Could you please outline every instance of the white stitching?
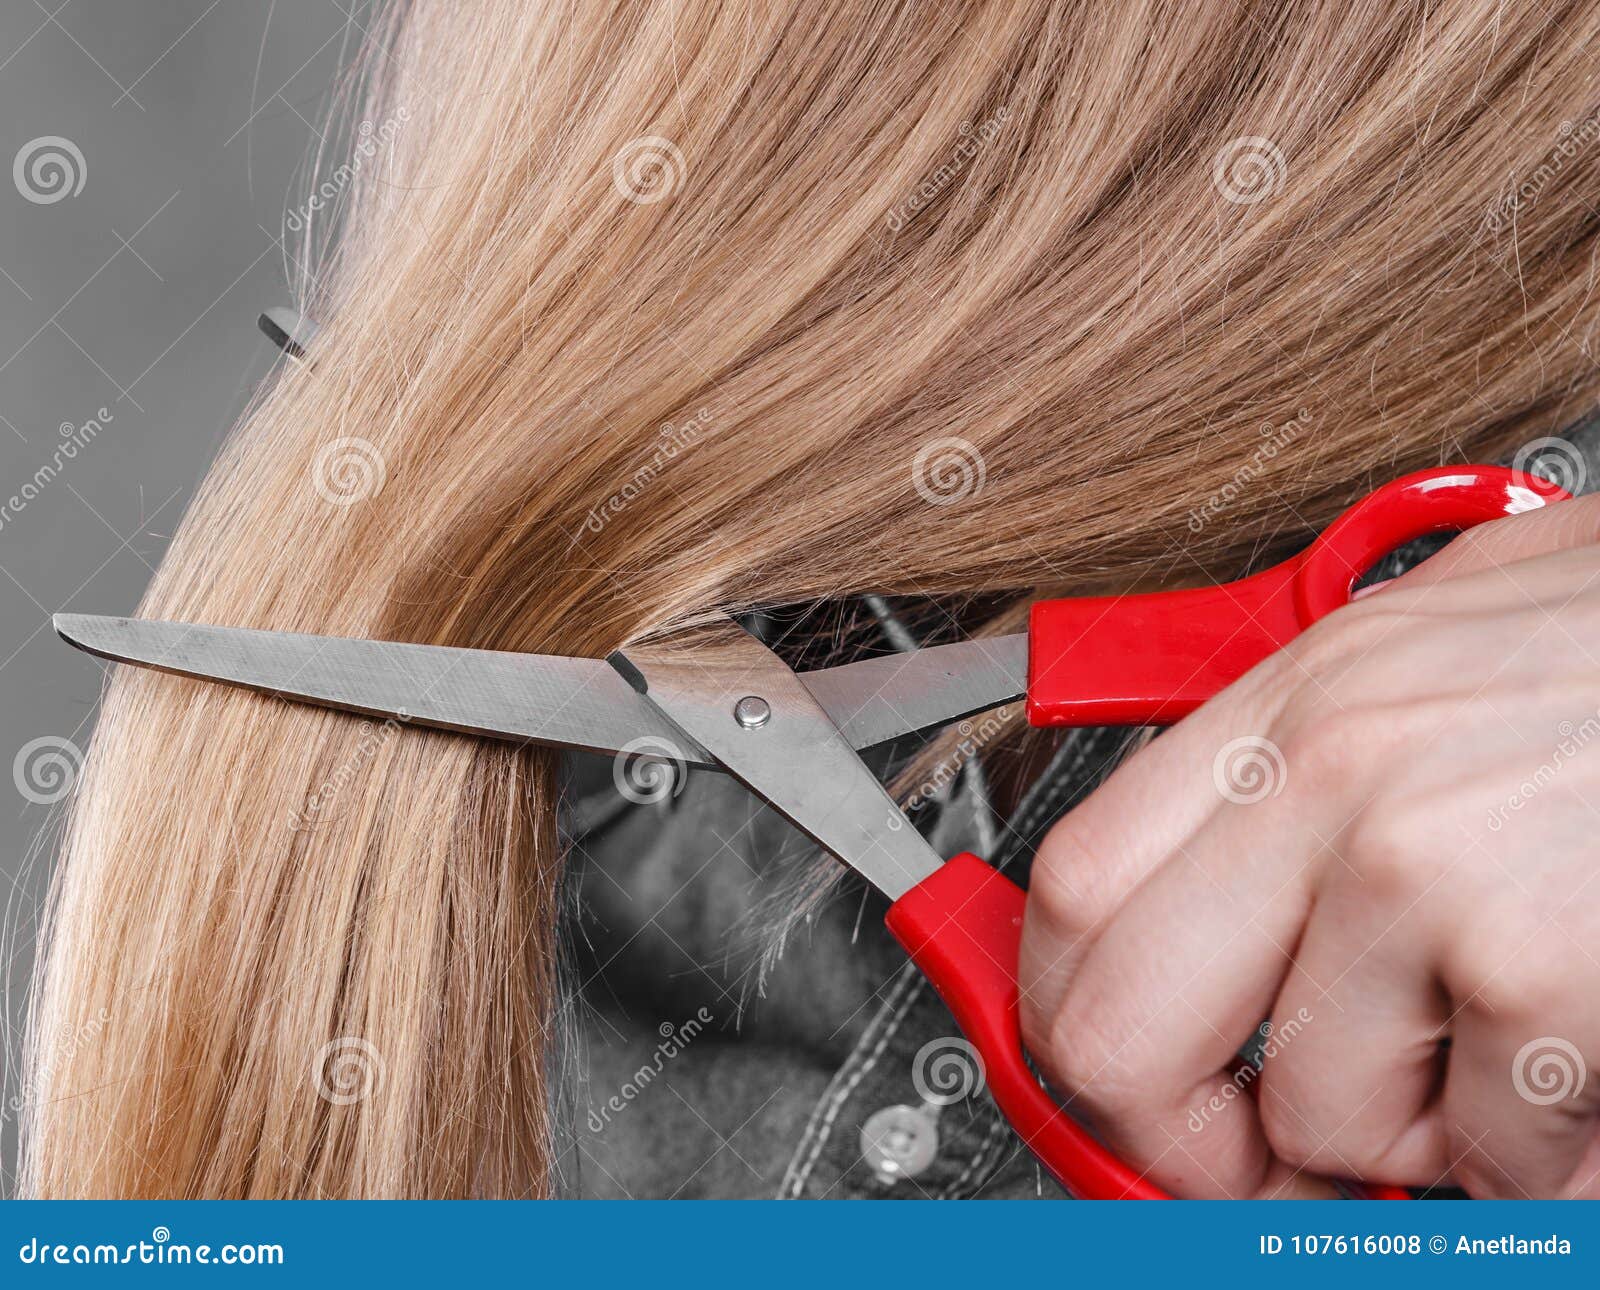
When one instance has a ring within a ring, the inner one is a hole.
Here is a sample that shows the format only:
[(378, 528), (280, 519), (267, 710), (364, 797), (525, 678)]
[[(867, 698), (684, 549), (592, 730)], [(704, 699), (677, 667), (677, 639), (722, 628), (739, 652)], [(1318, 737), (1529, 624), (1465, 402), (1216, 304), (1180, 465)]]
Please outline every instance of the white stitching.
[[(852, 1053), (830, 1082), (829, 1088), (814, 1110), (779, 1190), (779, 1198), (797, 1198), (815, 1167), (828, 1140), (830, 1131), (849, 1096), (873, 1067), (902, 1022), (909, 1004), (920, 992), (925, 980), (914, 964), (908, 963), (902, 967), (891, 994)], [(873, 1037), (873, 1029), (881, 1025), (882, 1031), (871, 1049), (863, 1053), (862, 1046)], [(903, 992), (906, 996), (905, 1006), (899, 1005), (898, 998)], [(812, 1149), (802, 1162), (809, 1141)]]
[[(846, 1101), (877, 1062), (927, 984), (914, 962), (905, 964), (889, 996), (851, 1054), (840, 1067), (810, 1117), (777, 1193), (779, 1199), (798, 1199), (818, 1163)], [(1027, 834), (1073, 795), (1074, 778), (1100, 741), (1075, 730), (1070, 734), (1038, 782), (1042, 790), (1025, 807), (1012, 827), (1013, 845), (1001, 868), (1027, 850)], [(971, 1161), (944, 1195), (961, 1185), (982, 1163), (992, 1142), (1008, 1130), (1005, 1120), (997, 1115)], [(1051, 783), (1066, 790), (1061, 795), (1048, 790)], [(874, 1040), (870, 1049), (863, 1051), (865, 1045)]]
[(993, 1110), (993, 1117), (986, 1132), (973, 1157), (961, 1174), (941, 1193), (941, 1198), (954, 1198), (969, 1179), (987, 1160), (991, 1153), (992, 1146), (1001, 1139), (1004, 1134), (1010, 1131), (1010, 1126), (997, 1110)]

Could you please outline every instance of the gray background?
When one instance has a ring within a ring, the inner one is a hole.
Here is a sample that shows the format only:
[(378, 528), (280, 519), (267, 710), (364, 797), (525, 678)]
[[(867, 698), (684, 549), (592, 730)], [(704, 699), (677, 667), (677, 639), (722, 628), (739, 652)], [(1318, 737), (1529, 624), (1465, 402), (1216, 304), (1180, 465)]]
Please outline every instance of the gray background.
[[(0, 501), (10, 497), (57, 453), (63, 423), (76, 427), (108, 410), (105, 427), (0, 529), (0, 770), (0, 890), (5, 896), (6, 1056), (0, 1088), (0, 1191), (9, 1191), (14, 1170), (18, 1043), (37, 925), (62, 806), (29, 801), (14, 782), (17, 751), (43, 735), (84, 746), (103, 679), (100, 664), (58, 642), (47, 624), (55, 611), (131, 612), (218, 444), (276, 355), (254, 325), (261, 309), (290, 300), (283, 213), (299, 202), (334, 88), (369, 16), (348, 0), (6, 0), (0, 18)], [(83, 155), (82, 189), (47, 204), (27, 200), (14, 179), (13, 158), (44, 135), (69, 139)]]

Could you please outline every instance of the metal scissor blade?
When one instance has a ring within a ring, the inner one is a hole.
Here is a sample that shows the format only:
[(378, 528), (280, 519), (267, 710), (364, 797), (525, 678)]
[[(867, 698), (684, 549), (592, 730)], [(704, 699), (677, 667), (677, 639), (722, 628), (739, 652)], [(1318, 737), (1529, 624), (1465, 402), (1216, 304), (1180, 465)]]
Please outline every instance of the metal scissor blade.
[(813, 839), (894, 900), (939, 869), (943, 861), (902, 812), (797, 674), (752, 636), (742, 636), (725, 646), (714, 660), (653, 658), (643, 649), (613, 655), (613, 665), (677, 727), (716, 756), (723, 767)]
[[(289, 699), (465, 733), (610, 753), (668, 746), (682, 750), (684, 764), (720, 768), (712, 755), (680, 732), (601, 660), (475, 650), (91, 615), (57, 614), (53, 624), (64, 640), (102, 658), (248, 688)], [(862, 750), (1011, 702), (1025, 693), (1027, 639), (1022, 635), (943, 646), (805, 673), (799, 679), (854, 749)]]
[(111, 661), (137, 664), (180, 675), (230, 684), (299, 701), (464, 733), (602, 752), (670, 752), (687, 765), (717, 767), (715, 759), (671, 724), (602, 660), (442, 647), (88, 615), (59, 614), (53, 619), (57, 632), (71, 644)]
[(1027, 693), (1028, 635), (1021, 633), (1002, 637), (978, 639), (868, 659), (801, 674), (800, 679), (853, 746), (859, 750), (893, 739), (932, 730), (972, 715), (1021, 700)]

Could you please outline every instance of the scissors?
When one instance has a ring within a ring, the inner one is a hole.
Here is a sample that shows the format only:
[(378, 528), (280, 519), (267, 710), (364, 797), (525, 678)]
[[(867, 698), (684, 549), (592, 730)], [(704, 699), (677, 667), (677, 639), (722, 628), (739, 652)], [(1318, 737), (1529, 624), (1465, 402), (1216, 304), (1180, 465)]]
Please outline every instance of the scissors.
[[(479, 736), (617, 754), (668, 749), (685, 765), (727, 771), (890, 899), (886, 926), (937, 990), (979, 1056), (992, 1097), (1022, 1140), (1069, 1192), (1084, 1198), (1163, 1198), (1165, 1194), (1070, 1117), (1032, 1071), (1020, 1041), (1017, 976), (1025, 891), (970, 852), (945, 861), (920, 834), (859, 755), (863, 750), (1024, 699), (1033, 726), (1157, 725), (1175, 722), (1349, 598), (1358, 581), (1384, 554), (1412, 539), (1546, 506), (1568, 495), (1539, 477), (1499, 467), (1466, 466), (1424, 470), (1389, 483), (1347, 510), (1301, 553), (1261, 573), (1222, 585), (1136, 595), (1049, 600), (1033, 605), (1027, 633), (959, 642), (797, 674), (754, 637), (741, 633), (713, 659), (622, 650), (605, 660), (476, 650), (73, 614), (56, 615), (55, 628), (65, 640), (99, 657), (261, 691), (283, 698)], [(1404, 1189), (1365, 1185), (1367, 1196), (1406, 1197)]]

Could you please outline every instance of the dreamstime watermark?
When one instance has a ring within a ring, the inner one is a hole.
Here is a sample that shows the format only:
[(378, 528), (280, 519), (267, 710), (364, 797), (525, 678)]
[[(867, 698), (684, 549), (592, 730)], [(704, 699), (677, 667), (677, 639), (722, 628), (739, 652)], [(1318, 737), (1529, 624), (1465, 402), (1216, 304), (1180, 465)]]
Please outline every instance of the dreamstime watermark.
[(345, 1036), (329, 1041), (320, 1048), (313, 1059), (312, 1074), (318, 1095), (332, 1105), (347, 1106), (361, 1102), (380, 1091), (386, 1076), (386, 1064), (375, 1045), (361, 1037)]
[(687, 765), (683, 750), (667, 739), (651, 735), (643, 735), (631, 740), (617, 751), (613, 759), (613, 782), (618, 792), (629, 801), (637, 805), (657, 804), (675, 797), (682, 791), (687, 779)]
[(1517, 1094), (1532, 1105), (1549, 1106), (1564, 1100), (1578, 1098), (1583, 1092), (1587, 1079), (1587, 1068), (1582, 1054), (1574, 1044), (1564, 1038), (1546, 1036), (1532, 1040), (1519, 1049), (1512, 1062), (1511, 1079)]
[(303, 809), (291, 811), (289, 821), (291, 830), (297, 832), (315, 822), (317, 818), (357, 776), (361, 770), (409, 719), (409, 713), (403, 710), (378, 725), (364, 720), (360, 725), (356, 748), (306, 799)]
[(1557, 141), (1537, 167), (1498, 200), (1486, 211), (1481, 224), (1481, 233), (1497, 234), (1511, 224), (1522, 207), (1533, 202), (1566, 165), (1600, 138), (1600, 111), (1595, 111), (1576, 124), (1564, 120), (1558, 131)]
[(1245, 463), (1237, 469), (1227, 483), (1213, 493), (1199, 506), (1190, 510), (1188, 518), (1188, 529), (1198, 535), (1211, 519), (1225, 512), (1251, 483), (1261, 476), (1278, 454), (1288, 448), (1312, 423), (1312, 414), (1309, 409), (1301, 408), (1294, 418), (1279, 425), (1265, 421), (1259, 428), (1261, 440)]
[(111, 1017), (110, 1011), (102, 1007), (90, 1019), (62, 1036), (57, 1044), (47, 1047), (43, 1046), (21, 1089), (7, 1099), (0, 1122), (15, 1118), (30, 1108), (42, 1097), (47, 1095), (54, 1073), (101, 1034)]
[(1574, 495), (1582, 492), (1586, 483), (1588, 465), (1586, 456), (1578, 445), (1564, 438), (1552, 436), (1535, 439), (1521, 446), (1513, 456), (1512, 469), (1515, 473), (1529, 475), (1559, 487)]
[(1523, 779), (1506, 799), (1489, 811), (1486, 821), (1488, 831), (1499, 832), (1509, 820), (1510, 816), (1518, 812), (1554, 781), (1566, 764), (1586, 749), (1600, 734), (1600, 710), (1579, 724), (1564, 720), (1557, 725), (1558, 740), (1549, 756), (1527, 777)]
[(13, 180), (18, 193), (33, 204), (53, 204), (82, 192), (86, 182), (86, 162), (83, 153), (72, 140), (60, 136), (46, 135), (29, 140), (15, 155), (13, 165)]
[(1231, 740), (1218, 751), (1213, 762), (1213, 782), (1218, 792), (1229, 802), (1242, 805), (1254, 804), (1279, 795), (1287, 783), (1287, 765), (1281, 750), (1273, 741), (1262, 736), (1250, 735)]
[(208, 1243), (193, 1244), (172, 1241), (169, 1227), (158, 1225), (152, 1229), (149, 1239), (123, 1245), (112, 1242), (61, 1241), (57, 1239), (34, 1236), (18, 1250), (19, 1262), (29, 1265), (93, 1266), (284, 1265), (285, 1248), (279, 1243), (227, 1243), (214, 1247)]
[(671, 197), (680, 189), (685, 179), (687, 167), (684, 155), (674, 142), (661, 136), (649, 135), (633, 138), (613, 156), (613, 188), (626, 200), (637, 205), (652, 205)]
[(694, 1016), (679, 1025), (664, 1021), (658, 1028), (660, 1039), (655, 1049), (652, 1061), (640, 1066), (598, 1110), (591, 1106), (587, 1116), (588, 1128), (598, 1134), (609, 1124), (612, 1116), (621, 1112), (647, 1089), (662, 1072), (666, 1063), (683, 1051), (714, 1018), (707, 1007), (701, 1006)]
[(930, 1040), (920, 1048), (913, 1060), (911, 1077), (913, 1086), (921, 1099), (932, 1106), (943, 1107), (980, 1094), (985, 1086), (986, 1074), (982, 1057), (974, 1046), (963, 1037), (949, 1036)]
[(49, 805), (60, 801), (71, 793), (75, 785), (83, 763), (83, 752), (71, 739), (47, 734), (30, 740), (17, 751), (13, 763), (14, 786), (26, 800), (37, 805)]
[(953, 505), (980, 493), (987, 479), (986, 461), (977, 446), (964, 438), (949, 436), (933, 439), (923, 444), (914, 455), (912, 466), (912, 482), (919, 496), (930, 505), (941, 506)]
[(913, 812), (924, 804), (943, 800), (959, 776), (963, 767), (993, 741), (1004, 734), (1015, 708), (1007, 705), (987, 711), (979, 718), (962, 720), (955, 729), (959, 737), (949, 755), (941, 758), (905, 801), (905, 813)]
[(78, 424), (66, 420), (59, 425), (59, 441), (53, 449), (49, 460), (35, 470), (31, 478), (25, 481), (12, 495), (0, 502), (0, 530), (17, 517), (63, 472), (67, 463), (73, 460), (90, 445), (115, 417), (108, 408), (100, 407), (95, 417)]
[(919, 212), (932, 203), (938, 195), (953, 183), (975, 156), (997, 136), (1010, 116), (1010, 107), (1003, 106), (975, 126), (969, 121), (963, 121), (959, 128), (959, 139), (946, 160), (926, 176), (912, 193), (888, 212), (886, 221), (891, 231), (897, 233)]
[(1214, 1116), (1221, 1113), (1249, 1088), (1262, 1073), (1266, 1063), (1274, 1058), (1314, 1020), (1314, 1015), (1302, 1006), (1293, 1016), (1282, 1022), (1264, 1021), (1258, 1029), (1258, 1047), (1256, 1060), (1243, 1062), (1221, 1089), (1199, 1107), (1191, 1108), (1186, 1124), (1190, 1132), (1197, 1134), (1210, 1124)]
[(713, 419), (709, 409), (701, 408), (694, 417), (678, 425), (664, 423), (659, 430), (659, 439), (647, 460), (637, 468), (626, 483), (597, 506), (590, 509), (581, 527), (597, 537), (610, 520), (619, 515), (651, 486), (659, 475), (672, 460), (699, 442), (711, 427)]
[(326, 444), (316, 453), (311, 466), (312, 483), (319, 496), (331, 504), (342, 508), (351, 506), (374, 497), (382, 490), (387, 478), (386, 463), (380, 450), (368, 440), (358, 437), (341, 437)]
[(402, 126), (411, 120), (411, 109), (403, 104), (392, 116), (375, 126), (371, 120), (363, 120), (358, 127), (358, 139), (348, 160), (335, 169), (300, 205), (286, 216), (285, 225), (290, 232), (301, 232), (311, 221), (312, 216), (323, 211), (336, 201), (357, 178), (365, 166), (382, 148), (392, 143)]
[(1272, 139), (1261, 136), (1243, 136), (1229, 141), (1214, 155), (1212, 173), (1214, 186), (1226, 202), (1237, 205), (1252, 205), (1271, 198), (1282, 186), (1287, 176), (1287, 164), (1283, 153)]

